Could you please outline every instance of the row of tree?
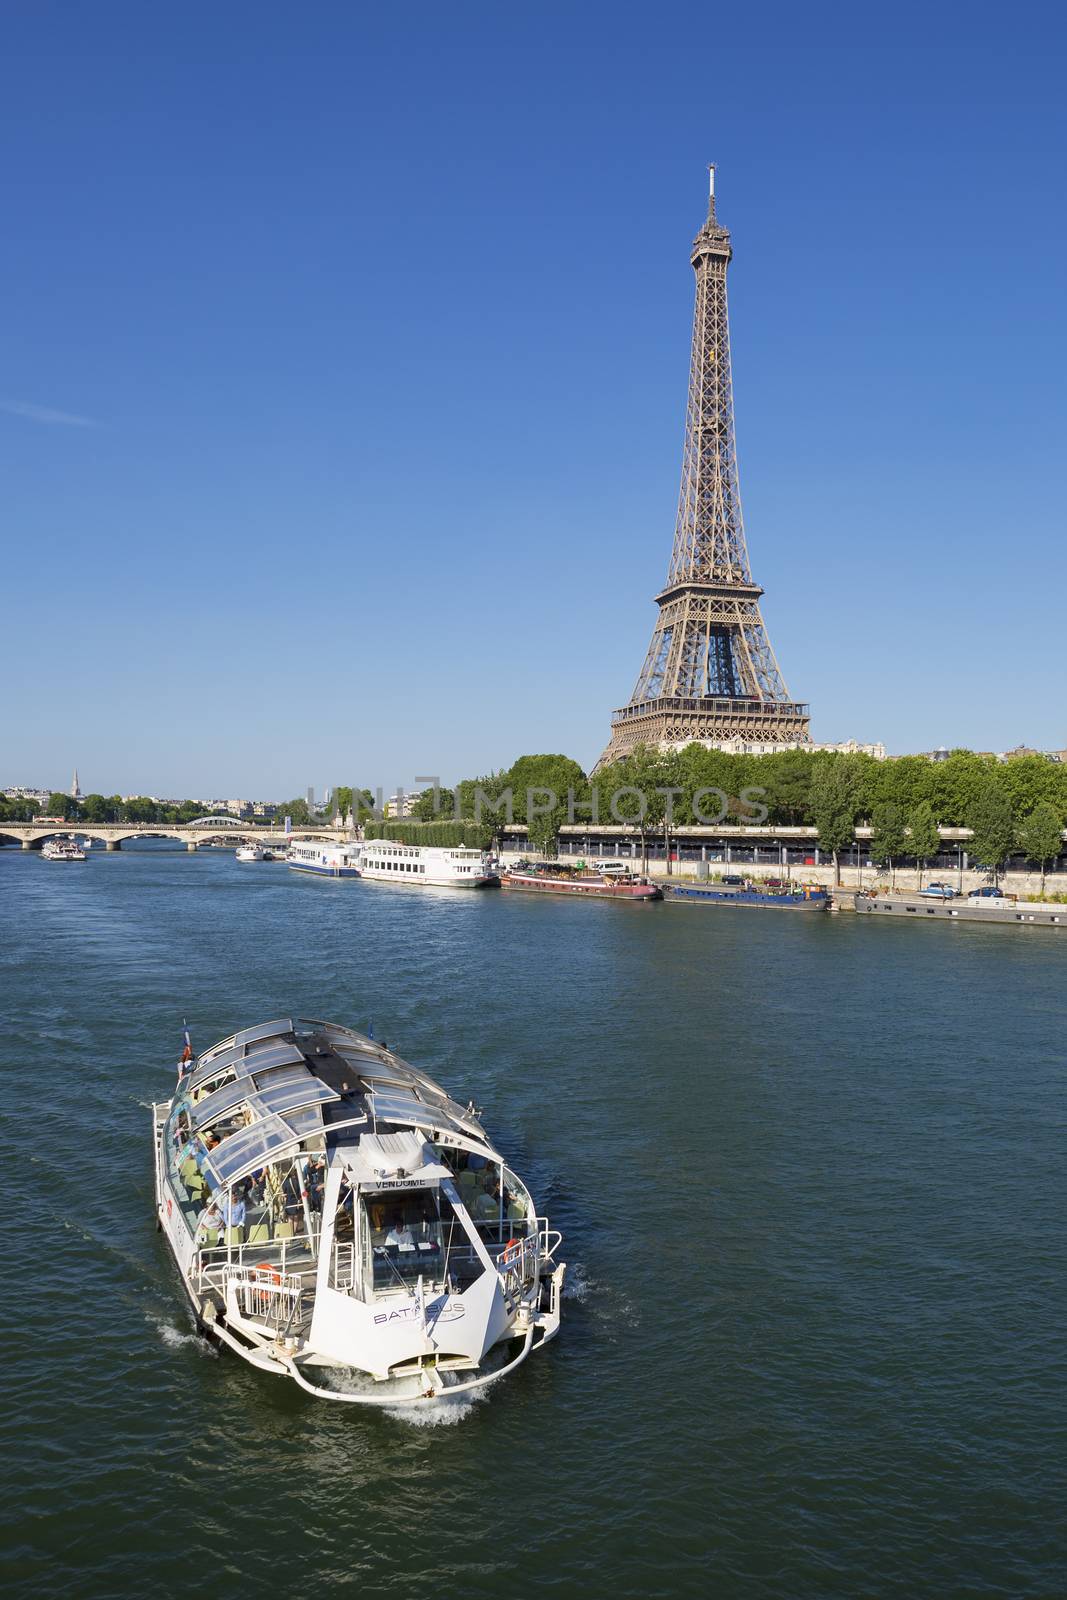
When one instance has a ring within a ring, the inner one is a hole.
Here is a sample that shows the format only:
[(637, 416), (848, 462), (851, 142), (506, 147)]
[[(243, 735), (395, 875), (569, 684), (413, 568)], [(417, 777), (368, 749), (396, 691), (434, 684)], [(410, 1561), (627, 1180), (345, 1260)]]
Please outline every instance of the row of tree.
[(644, 840), (662, 836), (667, 842), (680, 827), (695, 824), (756, 823), (817, 828), (819, 846), (837, 863), (841, 852), (852, 845), (857, 825), (872, 828), (871, 858), (893, 871), (901, 859), (915, 859), (921, 870), (940, 850), (939, 826), (972, 828), (971, 858), (995, 871), (1016, 851), (1044, 868), (1064, 849), (1062, 835), (1067, 812), (1067, 765), (1032, 756), (1003, 761), (958, 749), (941, 762), (913, 756), (879, 761), (865, 755), (793, 751), (758, 757), (732, 755), (693, 744), (675, 753), (643, 748), (588, 777), (575, 762), (560, 754), (522, 756), (508, 770), (461, 782), (455, 789), (426, 790), (414, 804), (413, 818), (429, 823), (451, 818), (489, 824), (496, 834), (510, 822), (528, 824), (531, 846), (552, 852), (564, 823), (631, 823)]
[(120, 823), (186, 823), (209, 813), (200, 802), (188, 800), (172, 804), (159, 802), (149, 797), (133, 797), (125, 800), (117, 795), (88, 794), (79, 801), (67, 794), (53, 793), (43, 806), (32, 800), (0, 798), (0, 822), (31, 822), (42, 816), (89, 824)]

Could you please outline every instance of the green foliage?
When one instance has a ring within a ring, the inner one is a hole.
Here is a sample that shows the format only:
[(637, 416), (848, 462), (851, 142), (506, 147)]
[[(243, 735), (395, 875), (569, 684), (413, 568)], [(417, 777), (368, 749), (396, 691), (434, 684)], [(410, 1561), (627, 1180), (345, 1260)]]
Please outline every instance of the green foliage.
[(1045, 875), (1049, 862), (1057, 857), (1063, 848), (1063, 817), (1049, 801), (1041, 801), (1028, 816), (1018, 825), (1016, 842), (1028, 860), (1039, 863), (1041, 874), (1041, 892), (1043, 896)]
[(33, 821), (39, 814), (39, 806), (37, 802), (29, 799), (0, 797), (0, 822), (26, 822)]
[(455, 794), (453, 790), (442, 787), (436, 788), (431, 787), (422, 792), (414, 803), (413, 812), (415, 819), (421, 822), (429, 822), (451, 818), (455, 812)]
[(460, 820), (429, 822), (406, 821), (368, 821), (364, 828), (364, 838), (369, 839), (388, 839), (412, 845), (487, 849), (492, 839), (492, 829), (489, 825)]
[(281, 804), (278, 808), (277, 816), (284, 821), (285, 816), (290, 816), (294, 827), (307, 825), (312, 821), (306, 799), (301, 797)]
[(991, 775), (975, 798), (968, 813), (967, 822), (973, 833), (970, 852), (975, 861), (996, 873), (1013, 848), (1015, 840), (1015, 829), (1011, 803), (1007, 795)]
[(856, 786), (855, 775), (846, 764), (846, 758), (832, 757), (817, 766), (812, 782), (809, 801), (810, 821), (817, 828), (819, 848), (832, 855), (836, 874), (839, 852), (850, 845), (854, 835), (856, 799)]
[(77, 818), (79, 811), (78, 802), (69, 795), (55, 792), (49, 796), (46, 814), (51, 817), (60, 817), (70, 820)]
[(903, 811), (896, 803), (889, 801), (877, 804), (872, 811), (871, 857), (878, 866), (889, 866), (892, 884), (896, 862), (906, 849), (906, 837)]
[(910, 854), (916, 858), (919, 871), (919, 887), (922, 887), (922, 872), (929, 860), (939, 853), (941, 841), (938, 828), (929, 801), (922, 801), (909, 816), (907, 849)]
[(872, 829), (871, 856), (877, 865), (891, 865), (905, 852), (906, 840), (904, 817), (900, 807), (893, 802), (882, 802), (873, 808), (871, 822)]
[(340, 814), (341, 818), (345, 819), (353, 808), (354, 792), (352, 786), (339, 785), (334, 788), (334, 804), (336, 812)]

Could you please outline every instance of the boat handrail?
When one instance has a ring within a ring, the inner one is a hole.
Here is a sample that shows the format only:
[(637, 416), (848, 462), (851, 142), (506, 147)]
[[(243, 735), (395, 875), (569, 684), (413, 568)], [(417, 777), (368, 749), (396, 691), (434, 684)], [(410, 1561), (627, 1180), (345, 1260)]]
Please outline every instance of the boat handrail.
[(299, 1276), (280, 1273), (270, 1266), (263, 1266), (227, 1268), (223, 1277), (224, 1298), (228, 1301), (230, 1288), (235, 1288), (241, 1299), (243, 1314), (253, 1320), (281, 1327), (283, 1310), (287, 1327), (295, 1320), (303, 1290), (302, 1280)]
[(545, 1257), (551, 1259), (562, 1240), (562, 1232), (556, 1229), (551, 1228), (547, 1218), (536, 1217), (539, 1244)]

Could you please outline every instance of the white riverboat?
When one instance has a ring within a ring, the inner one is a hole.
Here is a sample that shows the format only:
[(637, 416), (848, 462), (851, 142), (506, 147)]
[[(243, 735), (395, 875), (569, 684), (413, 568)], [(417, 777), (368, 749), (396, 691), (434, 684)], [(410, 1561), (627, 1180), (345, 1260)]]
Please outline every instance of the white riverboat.
[(266, 856), (263, 848), (253, 841), (246, 841), (238, 846), (236, 850), (236, 860), (244, 862), (259, 862), (265, 860)]
[(290, 843), (285, 859), (290, 869), (330, 877), (360, 877), (360, 845), (356, 842), (333, 843), (316, 840), (299, 840)]
[(485, 854), (477, 849), (461, 847), (436, 847), (411, 845), (392, 840), (372, 840), (363, 842), (360, 855), (360, 870), (363, 877), (372, 880), (422, 885), (478, 888), (499, 882), (496, 875), (491, 872)]
[(316, 1396), (340, 1402), (395, 1406), (475, 1390), (511, 1371), (558, 1333), (564, 1266), (553, 1259), (562, 1237), (539, 1216), (529, 1191), (488, 1138), (472, 1106), (462, 1107), (432, 1080), (369, 1037), (337, 1024), (283, 1019), (240, 1031), (201, 1055), (181, 1077), (174, 1098), (153, 1106), (156, 1210), (200, 1329), (264, 1371), (287, 1377)]
[(87, 859), (86, 854), (79, 844), (75, 836), (59, 837), (46, 839), (41, 848), (41, 854), (44, 859), (55, 861), (83, 861)]

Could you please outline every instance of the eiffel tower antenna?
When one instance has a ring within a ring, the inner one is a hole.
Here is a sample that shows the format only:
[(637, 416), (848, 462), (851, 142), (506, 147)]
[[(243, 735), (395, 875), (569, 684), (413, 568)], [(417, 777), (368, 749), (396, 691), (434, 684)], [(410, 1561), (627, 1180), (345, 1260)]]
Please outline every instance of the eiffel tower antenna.
[(758, 607), (763, 590), (752, 581), (742, 516), (736, 456), (726, 279), (732, 252), (730, 233), (716, 220), (715, 165), (709, 167), (709, 214), (693, 245), (690, 261), (696, 275), (696, 297), (683, 464), (675, 536), (666, 586), (656, 598), (660, 611), (645, 661), (628, 704), (613, 715), (610, 741), (597, 766), (619, 759), (640, 744), (678, 749), (693, 740), (712, 747), (758, 751), (808, 743), (809, 706), (790, 700)]

